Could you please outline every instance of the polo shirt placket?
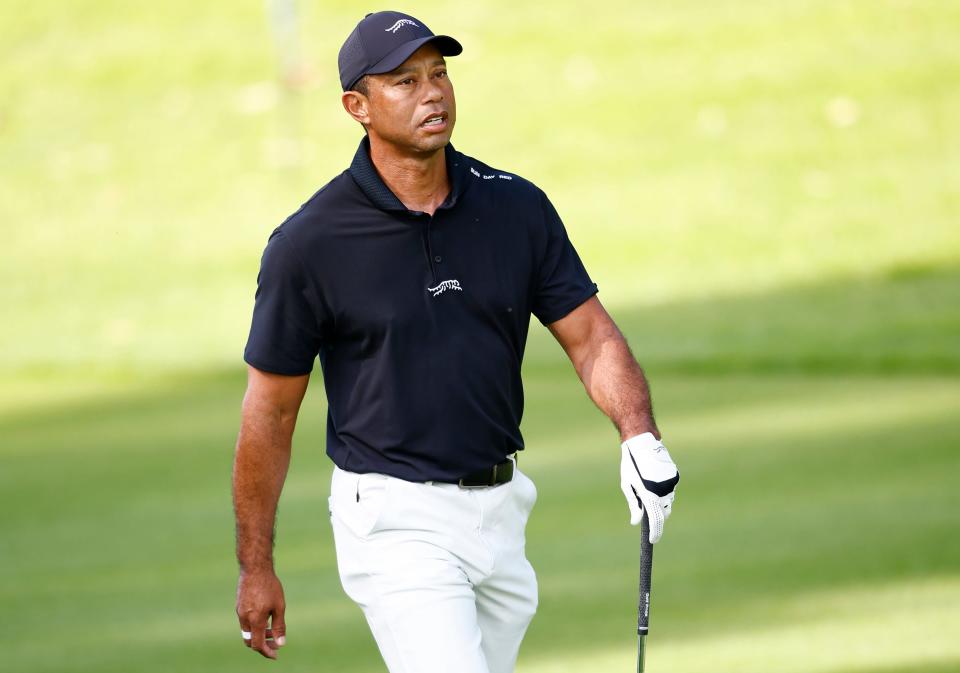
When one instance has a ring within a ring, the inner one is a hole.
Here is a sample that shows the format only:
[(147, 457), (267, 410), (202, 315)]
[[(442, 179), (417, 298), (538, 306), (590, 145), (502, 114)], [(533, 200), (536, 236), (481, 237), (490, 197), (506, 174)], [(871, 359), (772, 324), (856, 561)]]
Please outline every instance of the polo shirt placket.
[(540, 189), (521, 177), (494, 169), (447, 146), (444, 151), (452, 191), (433, 215), (407, 209), (383, 182), (370, 160), (368, 140), (364, 137), (349, 169), (326, 185), (272, 233), (263, 257), (245, 360), (255, 368), (294, 376), (309, 373), (319, 354), (328, 401), (327, 452), (339, 467), (356, 472), (379, 472), (414, 481), (457, 481), (459, 477), (499, 462), (524, 446), (520, 425), (524, 406), (520, 372), (531, 312), (545, 325), (559, 319), (597, 292), (552, 205)]

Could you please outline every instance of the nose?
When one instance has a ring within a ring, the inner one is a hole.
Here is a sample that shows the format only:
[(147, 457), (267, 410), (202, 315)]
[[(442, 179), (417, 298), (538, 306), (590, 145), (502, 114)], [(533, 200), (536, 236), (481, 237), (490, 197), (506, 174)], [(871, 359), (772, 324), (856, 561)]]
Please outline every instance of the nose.
[(427, 78), (427, 84), (424, 89), (423, 100), (424, 103), (437, 102), (442, 101), (444, 98), (443, 90), (440, 84), (440, 81), (432, 78)]

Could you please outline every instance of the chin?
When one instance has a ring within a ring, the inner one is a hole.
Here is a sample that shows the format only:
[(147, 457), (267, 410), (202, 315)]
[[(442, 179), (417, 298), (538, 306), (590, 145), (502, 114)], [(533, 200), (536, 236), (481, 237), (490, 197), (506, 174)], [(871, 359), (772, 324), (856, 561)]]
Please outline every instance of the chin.
[(379, 141), (391, 145), (402, 153), (431, 154), (444, 148), (450, 141), (453, 129), (449, 128), (444, 133), (436, 134), (426, 134), (414, 133), (409, 135), (401, 134), (375, 133)]
[(419, 152), (428, 153), (432, 153), (442, 149), (449, 143), (452, 133), (448, 133), (438, 134), (427, 137), (414, 138), (409, 144), (412, 149)]
[(428, 139), (426, 144), (432, 149), (440, 149), (446, 146), (451, 140), (452, 133), (444, 133), (444, 134), (437, 136)]

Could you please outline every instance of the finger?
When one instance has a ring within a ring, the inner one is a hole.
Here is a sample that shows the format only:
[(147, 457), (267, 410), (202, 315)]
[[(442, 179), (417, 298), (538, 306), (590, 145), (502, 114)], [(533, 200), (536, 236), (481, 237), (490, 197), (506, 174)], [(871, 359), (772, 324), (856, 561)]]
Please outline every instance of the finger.
[(630, 492), (627, 496), (627, 500), (630, 512), (630, 523), (632, 526), (636, 526), (640, 524), (643, 518), (644, 512), (641, 500), (637, 493), (636, 489), (632, 486), (630, 486)]
[(266, 616), (258, 616), (251, 620), (251, 631), (252, 637), (250, 643), (251, 648), (258, 652), (265, 657), (272, 659), (276, 658), (275, 650), (273, 649), (272, 644), (267, 642), (265, 637), (266, 627)]
[(662, 509), (658, 504), (651, 510), (651, 522), (649, 539), (651, 544), (656, 544), (661, 539), (663, 532), (663, 526), (664, 518)]
[(674, 498), (674, 493), (671, 493), (667, 496), (661, 498), (661, 503), (664, 514), (664, 520), (668, 519), (672, 513), (672, 506)]
[(240, 634), (243, 642), (246, 647), (250, 647), (252, 635), (250, 627), (249, 621), (243, 618), (238, 615), (239, 620), (240, 624)]
[(271, 630), (273, 634), (276, 647), (281, 647), (286, 644), (285, 633), (286, 633), (285, 624), (285, 603), (281, 602), (280, 606), (274, 611), (271, 621)]
[(664, 520), (665, 519), (663, 509), (659, 497), (647, 491), (643, 491), (640, 495), (645, 511), (649, 517), (649, 525), (650, 529), (649, 536), (649, 540), (651, 544), (655, 544), (662, 537)]
[(624, 483), (620, 485), (628, 506), (630, 517), (630, 525), (637, 525), (642, 518), (642, 510), (640, 507), (636, 492), (631, 485)]

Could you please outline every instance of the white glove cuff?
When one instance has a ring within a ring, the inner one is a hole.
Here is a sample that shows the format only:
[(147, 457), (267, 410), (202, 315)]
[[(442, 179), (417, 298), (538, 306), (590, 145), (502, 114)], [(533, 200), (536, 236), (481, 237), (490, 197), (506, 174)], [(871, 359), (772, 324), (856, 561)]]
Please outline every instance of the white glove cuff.
[(621, 447), (630, 451), (635, 455), (641, 452), (650, 451), (656, 451), (658, 447), (664, 446), (661, 441), (656, 439), (654, 435), (650, 432), (646, 432), (631, 437), (622, 442)]
[(677, 469), (668, 451), (661, 441), (656, 439), (652, 433), (647, 432), (627, 439), (621, 444), (622, 448), (632, 459), (637, 472), (646, 480), (652, 482), (664, 482), (677, 477)]

